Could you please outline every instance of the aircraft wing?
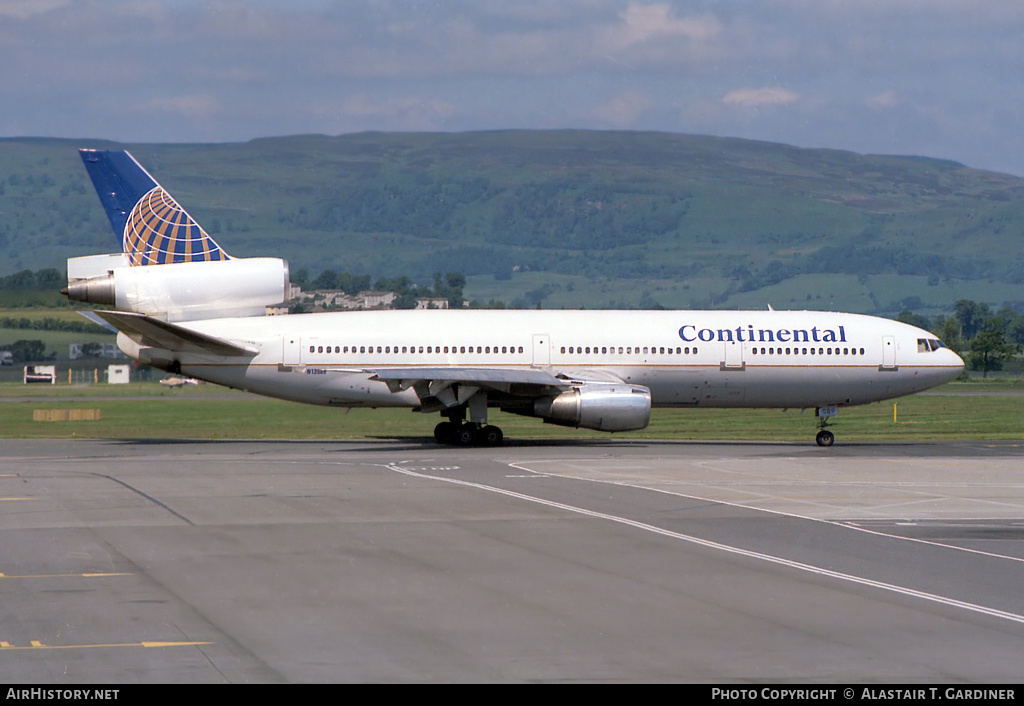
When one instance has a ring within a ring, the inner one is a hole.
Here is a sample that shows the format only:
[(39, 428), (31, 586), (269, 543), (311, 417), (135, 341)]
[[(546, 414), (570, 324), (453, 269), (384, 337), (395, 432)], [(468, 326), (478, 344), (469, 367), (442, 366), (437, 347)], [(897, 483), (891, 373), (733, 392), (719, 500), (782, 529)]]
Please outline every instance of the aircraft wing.
[(503, 368), (417, 367), (413, 368), (384, 368), (366, 371), (373, 374), (373, 379), (385, 382), (393, 393), (413, 389), (419, 398), (424, 412), (439, 411), (465, 403), (478, 392), (490, 391), (489, 397), (497, 393), (498, 397), (522, 398), (535, 398), (545, 396), (557, 396), (575, 385), (597, 382), (603, 383), (622, 382), (619, 378), (603, 371), (582, 369), (555, 373), (533, 368)]
[(117, 311), (95, 311), (95, 315), (107, 322), (141, 345), (177, 351), (229, 357), (254, 356), (259, 351), (213, 336), (197, 332), (179, 325), (160, 320), (143, 314)]
[(393, 393), (413, 389), (421, 402), (423, 411), (438, 411), (465, 403), (477, 393), (486, 390), (503, 395), (520, 396), (533, 396), (547, 392), (556, 394), (569, 386), (569, 382), (544, 371), (530, 368), (521, 369), (503, 368), (417, 367), (413, 368), (384, 368), (367, 371), (373, 373), (373, 378), (385, 382)]
[(429, 368), (416, 367), (412, 368), (385, 368), (373, 370), (374, 378), (386, 382), (389, 386), (397, 385), (397, 390), (409, 388), (420, 382), (454, 383), (475, 384), (481, 387), (520, 385), (552, 386), (561, 388), (568, 387), (568, 382), (542, 370), (528, 369), (437, 367)]

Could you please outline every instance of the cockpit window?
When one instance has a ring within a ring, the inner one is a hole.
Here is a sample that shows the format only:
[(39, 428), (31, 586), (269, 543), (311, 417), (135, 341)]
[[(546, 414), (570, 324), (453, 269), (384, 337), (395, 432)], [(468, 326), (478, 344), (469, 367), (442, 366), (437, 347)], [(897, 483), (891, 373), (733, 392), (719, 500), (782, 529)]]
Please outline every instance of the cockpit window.
[(945, 346), (937, 339), (917, 339), (917, 346), (918, 352), (924, 353), (939, 350)]

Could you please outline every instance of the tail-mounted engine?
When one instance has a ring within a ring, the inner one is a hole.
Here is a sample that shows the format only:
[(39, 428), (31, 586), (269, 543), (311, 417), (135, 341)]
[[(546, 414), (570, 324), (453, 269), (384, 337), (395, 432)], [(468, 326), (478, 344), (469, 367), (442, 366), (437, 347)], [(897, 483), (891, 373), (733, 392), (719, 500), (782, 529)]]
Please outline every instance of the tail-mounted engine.
[(289, 292), (289, 269), (286, 261), (276, 258), (249, 258), (129, 267), (119, 254), (68, 259), (69, 286), (63, 291), (70, 299), (150, 315), (169, 321), (185, 321), (216, 318), (264, 315), (267, 307), (285, 302)]

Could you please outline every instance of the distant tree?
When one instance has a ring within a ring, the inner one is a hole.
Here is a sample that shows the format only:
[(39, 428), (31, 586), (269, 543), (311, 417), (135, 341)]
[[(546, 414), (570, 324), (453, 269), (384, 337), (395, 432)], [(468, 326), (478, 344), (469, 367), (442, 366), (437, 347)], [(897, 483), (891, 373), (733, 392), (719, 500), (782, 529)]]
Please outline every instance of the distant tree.
[(392, 302), (391, 307), (394, 309), (403, 309), (407, 310), (416, 308), (417, 304), (417, 297), (415, 291), (408, 291), (402, 294), (401, 294)]
[(984, 321), (981, 325), (981, 329), (970, 343), (970, 354), (969, 358), (972, 369), (983, 371), (983, 378), (987, 376), (988, 372), (1002, 369), (1003, 361), (1013, 356), (1019, 347), (1006, 341), (1003, 323), (1000, 319), (993, 317)]
[(336, 288), (341, 290), (347, 294), (354, 295), (361, 291), (369, 290), (371, 285), (371, 279), (369, 275), (353, 275), (347, 272), (340, 272), (337, 277)]
[(291, 276), (291, 282), (302, 289), (308, 288), (308, 281), (309, 275), (306, 268), (301, 268)]
[(440, 272), (435, 272), (433, 276), (433, 288), (434, 296), (440, 298), (442, 297), (448, 300), (450, 308), (462, 308), (464, 299), (463, 293), (463, 289), (466, 283), (466, 276), (457, 272), (447, 272), (443, 278)]
[[(406, 276), (395, 278), (379, 278), (373, 286), (378, 291), (389, 291), (394, 292), (401, 297), (414, 292), (415, 285), (410, 278)], [(415, 296), (413, 296), (414, 307), (415, 305)], [(396, 306), (395, 308), (409, 308), (407, 307), (400, 307)]]
[(12, 352), (15, 362), (23, 363), (41, 360), (45, 358), (46, 349), (44, 341), (38, 340), (26, 340), (22, 339), (14, 342), (7, 348)]
[(1024, 315), (1019, 315), (1014, 317), (1006, 327), (1008, 337), (1010, 341), (1018, 345), (1024, 345)]
[(942, 319), (934, 329), (930, 329), (936, 334), (946, 347), (958, 353), (963, 349), (963, 340), (960, 334), (960, 322), (955, 318), (951, 316)]
[(1018, 345), (1024, 345), (1024, 316), (1017, 314), (1016, 310), (1011, 306), (1005, 305), (997, 312), (996, 316), (1002, 320), (1008, 341)]
[(896, 317), (896, 321), (908, 324), (926, 330), (930, 330), (930, 322), (928, 318), (924, 316), (912, 313), (910, 310), (904, 310)]
[(464, 274), (457, 272), (448, 272), (445, 276), (445, 280), (448, 287), (453, 290), (457, 290), (461, 291), (465, 287), (467, 280)]
[(960, 334), (964, 340), (972, 339), (980, 329), (984, 321), (992, 315), (988, 304), (975, 302), (971, 300), (961, 299), (954, 304), (954, 317), (960, 322)]
[(314, 290), (334, 290), (338, 289), (338, 273), (332, 270), (325, 270), (311, 283)]

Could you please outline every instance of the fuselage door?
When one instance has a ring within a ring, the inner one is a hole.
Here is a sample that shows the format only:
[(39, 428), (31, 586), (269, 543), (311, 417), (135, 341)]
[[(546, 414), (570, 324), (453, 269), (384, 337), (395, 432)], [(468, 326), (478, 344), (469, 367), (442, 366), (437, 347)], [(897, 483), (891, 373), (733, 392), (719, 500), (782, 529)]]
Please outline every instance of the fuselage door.
[(888, 370), (893, 370), (897, 369), (896, 356), (896, 351), (895, 338), (892, 336), (883, 336), (882, 343), (882, 362), (879, 369)]
[(532, 365), (537, 366), (546, 366), (550, 365), (550, 347), (549, 336), (546, 334), (533, 334), (533, 361)]
[(282, 361), (283, 365), (299, 365), (301, 362), (301, 342), (299, 336), (287, 334), (282, 337), (283, 342)]
[(725, 341), (724, 358), (721, 367), (722, 370), (745, 370), (743, 343), (735, 341)]

